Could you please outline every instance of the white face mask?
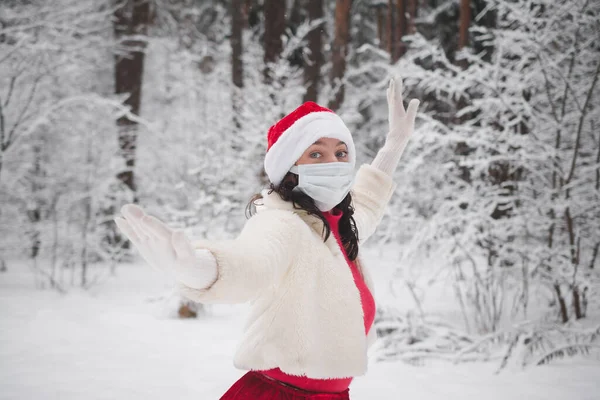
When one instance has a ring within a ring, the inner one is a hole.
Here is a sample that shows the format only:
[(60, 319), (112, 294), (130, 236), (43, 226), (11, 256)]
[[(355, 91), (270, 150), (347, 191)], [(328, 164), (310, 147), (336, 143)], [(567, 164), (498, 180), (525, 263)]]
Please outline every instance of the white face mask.
[(299, 175), (299, 183), (294, 189), (304, 193), (313, 199), (317, 207), (322, 211), (329, 211), (343, 200), (349, 192), (354, 180), (354, 167), (350, 163), (344, 162), (329, 162), (331, 163), (305, 164), (291, 167), (290, 171)]

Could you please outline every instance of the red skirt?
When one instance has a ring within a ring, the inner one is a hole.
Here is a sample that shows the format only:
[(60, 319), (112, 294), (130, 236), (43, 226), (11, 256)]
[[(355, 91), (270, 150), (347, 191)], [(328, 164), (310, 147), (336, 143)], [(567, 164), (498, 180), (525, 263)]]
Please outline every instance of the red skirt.
[(219, 400), (349, 400), (349, 389), (339, 393), (323, 393), (311, 392), (303, 390), (265, 376), (261, 373), (254, 371), (249, 371), (236, 382), (231, 387)]

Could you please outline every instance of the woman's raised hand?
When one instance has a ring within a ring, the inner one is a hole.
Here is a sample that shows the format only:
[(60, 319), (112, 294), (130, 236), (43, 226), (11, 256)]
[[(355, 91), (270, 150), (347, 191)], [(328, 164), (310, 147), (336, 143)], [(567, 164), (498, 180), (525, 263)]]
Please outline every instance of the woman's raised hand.
[(184, 232), (173, 230), (157, 218), (146, 214), (142, 208), (133, 204), (127, 204), (121, 208), (122, 217), (115, 218), (115, 222), (119, 228), (135, 246), (145, 261), (152, 266), (157, 269), (173, 273), (178, 281), (191, 288), (200, 289), (207, 288), (217, 279), (217, 266), (215, 258), (209, 251), (204, 249), (198, 250), (194, 248)]
[(414, 130), (414, 125), (418, 107), (420, 102), (416, 99), (412, 99), (409, 103), (405, 111), (403, 104), (402, 88), (403, 88), (401, 79), (396, 80), (392, 77), (387, 90), (387, 95), (389, 118), (389, 132), (386, 141), (387, 146), (401, 151), (403, 150)]
[(392, 176), (399, 163), (399, 161), (414, 130), (415, 119), (419, 103), (419, 100), (415, 99), (411, 100), (406, 110), (404, 108), (402, 94), (402, 81), (398, 79), (397, 83), (392, 77), (387, 92), (387, 96), (389, 116), (389, 129), (385, 143), (378, 152), (371, 164), (374, 167), (382, 171), (388, 175)]

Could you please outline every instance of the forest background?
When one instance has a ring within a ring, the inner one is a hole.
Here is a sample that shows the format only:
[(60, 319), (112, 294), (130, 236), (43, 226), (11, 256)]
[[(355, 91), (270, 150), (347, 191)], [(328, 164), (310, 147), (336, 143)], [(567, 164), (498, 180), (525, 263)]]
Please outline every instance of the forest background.
[[(419, 98), (421, 104), (413, 137), (396, 172), (397, 189), (383, 221), (369, 247), (385, 252), (396, 261), (389, 291), (399, 300), (379, 305), (376, 327), (382, 339), (378, 359), (398, 359), (417, 364), (432, 357), (465, 360), (497, 357), (502, 369), (511, 358), (524, 365), (544, 364), (560, 357), (597, 354), (600, 335), (600, 99), (597, 81), (600, 69), (600, 2), (587, 0), (142, 0), (3, 0), (0, 4), (0, 271), (25, 267), (35, 287), (66, 293), (75, 288), (88, 289), (116, 275), (135, 254), (112, 223), (122, 204), (136, 202), (161, 219), (200, 238), (233, 238), (245, 222), (244, 210), (251, 196), (268, 184), (262, 167), (268, 127), (304, 101), (315, 101), (336, 111), (350, 127), (357, 145), (358, 163), (369, 162), (383, 143), (387, 132), (386, 88), (391, 76), (404, 80), (404, 99)], [(428, 298), (441, 287), (450, 291), (456, 314), (441, 314), (428, 307)], [(180, 300), (179, 316), (197, 316), (200, 306)]]

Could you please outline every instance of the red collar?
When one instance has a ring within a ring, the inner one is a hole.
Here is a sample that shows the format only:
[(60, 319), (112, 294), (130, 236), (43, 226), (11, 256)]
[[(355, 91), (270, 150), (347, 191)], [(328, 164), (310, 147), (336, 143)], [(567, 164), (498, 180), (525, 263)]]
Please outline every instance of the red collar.
[(331, 211), (322, 212), (322, 214), (325, 218), (329, 224), (331, 228), (337, 230), (338, 225), (339, 221), (343, 215), (343, 211), (333, 208), (335, 209), (329, 210)]

